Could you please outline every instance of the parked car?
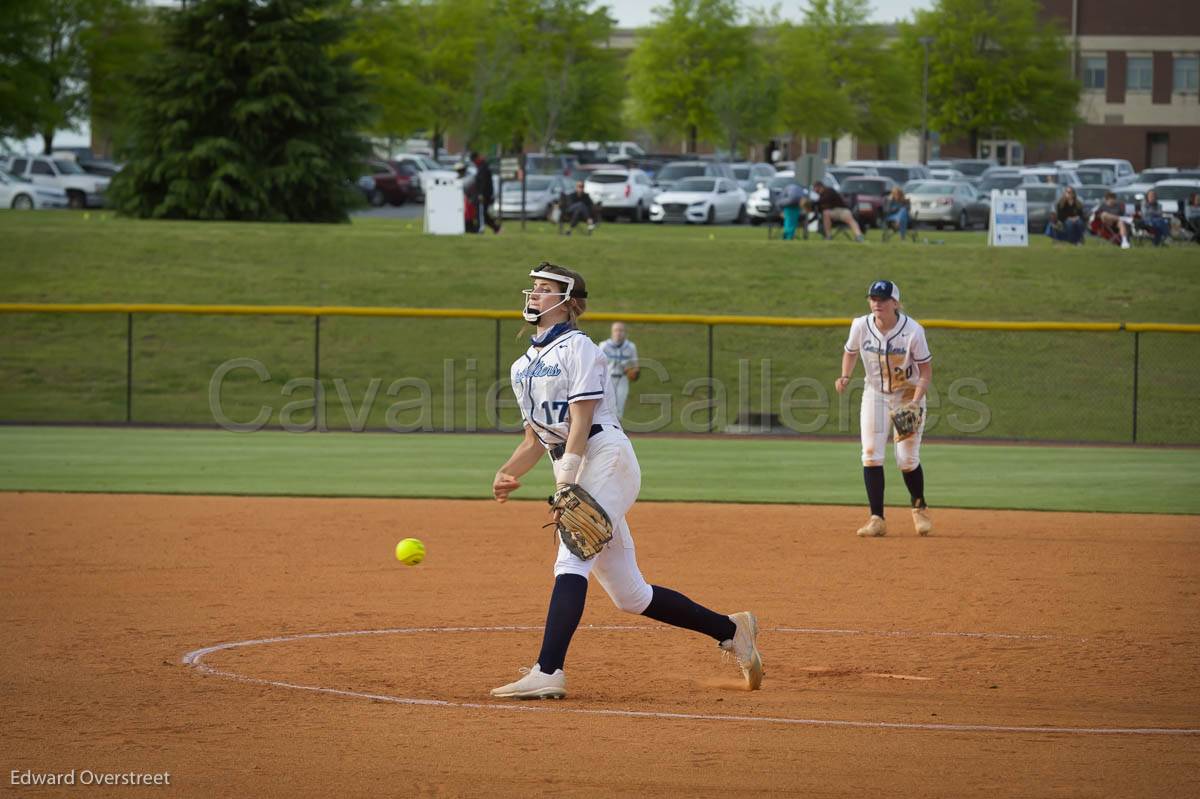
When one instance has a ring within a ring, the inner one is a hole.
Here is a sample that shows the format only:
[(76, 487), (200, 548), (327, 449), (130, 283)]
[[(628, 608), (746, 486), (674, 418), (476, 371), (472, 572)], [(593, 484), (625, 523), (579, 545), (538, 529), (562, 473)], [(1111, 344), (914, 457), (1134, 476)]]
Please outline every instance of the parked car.
[(1080, 186), (1102, 186), (1106, 187), (1114, 184), (1116, 179), (1113, 171), (1105, 167), (1081, 167), (1073, 171), (1080, 182)]
[(718, 177), (735, 180), (732, 168), (726, 163), (711, 161), (677, 161), (665, 164), (653, 177), (654, 185), (662, 191), (670, 191), (680, 182), (688, 178), (699, 177)]
[(992, 190), (999, 190), (1014, 189), (1024, 181), (1019, 174), (997, 173), (982, 178), (976, 190), (983, 196), (989, 198)]
[[(417, 190), (412, 183), (416, 172), (415, 168), (408, 165), (396, 165), (380, 160), (371, 160), (364, 163), (364, 174), (357, 183), (370, 204), (377, 207), (387, 203), (398, 207), (415, 198)], [(369, 182), (363, 178), (370, 178)]]
[[(574, 184), (562, 175), (527, 175), (525, 183), (525, 216), (529, 219), (552, 219), (553, 209), (562, 195), (574, 191)], [(497, 201), (499, 207), (494, 209), (503, 218), (519, 218), (521, 214), (521, 200), (522, 186), (520, 181), (507, 181), (502, 184), (501, 192)]]
[(826, 168), (826, 174), (833, 174), (839, 183), (856, 176), (875, 176), (879, 174), (875, 167), (861, 167), (835, 166)]
[(1049, 221), (1050, 216), (1066, 187), (1060, 184), (1034, 183), (1025, 183), (1016, 187), (1016, 190), (1025, 192), (1026, 198), (1028, 229), (1030, 233), (1037, 234), (1044, 231)]
[(855, 166), (870, 167), (876, 169), (876, 174), (890, 178), (898, 184), (904, 184), (911, 180), (920, 178), (927, 179), (931, 177), (929, 168), (919, 164), (908, 164), (896, 161), (849, 161), (847, 166)]
[(779, 222), (781, 218), (779, 200), (783, 190), (795, 182), (794, 172), (787, 171), (780, 172), (760, 186), (748, 197), (746, 204), (747, 215), (751, 224), (758, 225), (764, 222)]
[(758, 187), (778, 174), (776, 169), (772, 165), (765, 163), (736, 163), (731, 165), (735, 178), (741, 187), (748, 195), (754, 192)]
[(853, 213), (863, 227), (881, 227), (882, 209), (887, 196), (896, 185), (892, 179), (884, 176), (859, 176), (847, 179), (842, 183), (840, 192)]
[(943, 181), (956, 181), (963, 180), (967, 177), (961, 171), (951, 168), (930, 168), (930, 178), (934, 180)]
[(987, 170), (998, 165), (995, 161), (988, 159), (977, 159), (959, 158), (950, 160), (950, 167), (956, 169), (968, 177), (974, 178), (978, 178), (983, 176)]
[(1023, 169), (1018, 173), (1024, 183), (1050, 183), (1061, 185), (1079, 186), (1083, 184), (1073, 171), (1061, 170), (1056, 167), (1032, 167)]
[(525, 157), (525, 168), (528, 175), (540, 174), (558, 174), (568, 176), (579, 166), (579, 161), (575, 156), (567, 155), (536, 153), (528, 153)]
[[(1184, 178), (1176, 178), (1158, 181), (1152, 186), (1165, 214), (1175, 214), (1181, 206), (1186, 205), (1187, 200), (1193, 192), (1200, 192), (1200, 179)], [(1138, 202), (1145, 198), (1143, 193)]]
[(1132, 182), (1135, 177), (1135, 172), (1129, 160), (1104, 158), (1092, 158), (1079, 161), (1079, 167), (1106, 167), (1112, 169), (1116, 177), (1116, 185), (1125, 185)]
[(109, 178), (85, 173), (73, 159), (42, 156), (18, 156), (9, 159), (5, 169), (14, 175), (26, 178), (36, 184), (62, 189), (67, 195), (69, 207), (79, 209), (90, 207), (104, 207), (105, 195), (110, 182)]
[(10, 208), (16, 210), (27, 210), (68, 207), (68, 199), (64, 190), (53, 186), (36, 184), (26, 178), (16, 176), (4, 170), (0, 170), (0, 208)]
[(651, 206), (650, 217), (652, 222), (686, 222), (711, 224), (724, 221), (744, 222), (746, 217), (746, 194), (731, 177), (687, 177), (674, 184), (674, 188), (657, 196)]
[(614, 220), (619, 216), (625, 216), (632, 222), (640, 222), (649, 220), (649, 211), (657, 192), (648, 176), (641, 169), (617, 170), (610, 168), (599, 170), (588, 176), (585, 182), (585, 190), (597, 207), (597, 211), (603, 219)]
[(949, 224), (960, 230), (967, 230), (977, 223), (986, 226), (990, 208), (989, 204), (983, 201), (972, 185), (966, 182), (930, 181), (922, 182), (910, 194), (910, 217), (913, 224), (934, 224), (939, 230)]
[(1108, 186), (1099, 185), (1086, 185), (1076, 188), (1076, 195), (1085, 212), (1085, 218), (1088, 218), (1098, 205), (1102, 204), (1106, 193), (1110, 190)]
[(635, 142), (629, 141), (621, 141), (617, 142), (606, 142), (604, 146), (607, 155), (607, 159), (611, 162), (625, 162), (645, 157), (646, 154), (643, 148)]
[(394, 164), (408, 163), (413, 169), (413, 180), (416, 201), (423, 201), (424, 195), (424, 177), (426, 172), (445, 170), (444, 166), (426, 155), (418, 153), (399, 153), (390, 161)]

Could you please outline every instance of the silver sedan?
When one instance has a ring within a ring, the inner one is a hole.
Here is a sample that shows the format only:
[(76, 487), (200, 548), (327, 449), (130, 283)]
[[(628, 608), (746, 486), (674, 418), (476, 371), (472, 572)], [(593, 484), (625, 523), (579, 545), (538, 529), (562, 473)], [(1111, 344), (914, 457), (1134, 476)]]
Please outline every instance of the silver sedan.
[(912, 224), (934, 224), (939, 230), (948, 224), (965, 231), (977, 223), (986, 226), (989, 212), (988, 204), (982, 200), (974, 188), (968, 182), (924, 181), (913, 188), (909, 196), (910, 204), (910, 217)]

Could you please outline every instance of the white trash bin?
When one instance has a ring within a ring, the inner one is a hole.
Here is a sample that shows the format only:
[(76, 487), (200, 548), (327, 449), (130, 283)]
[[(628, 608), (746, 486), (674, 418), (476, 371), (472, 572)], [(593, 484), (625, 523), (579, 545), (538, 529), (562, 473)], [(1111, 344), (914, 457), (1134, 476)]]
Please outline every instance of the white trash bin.
[(465, 231), (465, 202), (462, 179), (454, 171), (430, 171), (421, 176), (425, 188), (424, 229), (426, 233), (438, 235), (463, 235)]

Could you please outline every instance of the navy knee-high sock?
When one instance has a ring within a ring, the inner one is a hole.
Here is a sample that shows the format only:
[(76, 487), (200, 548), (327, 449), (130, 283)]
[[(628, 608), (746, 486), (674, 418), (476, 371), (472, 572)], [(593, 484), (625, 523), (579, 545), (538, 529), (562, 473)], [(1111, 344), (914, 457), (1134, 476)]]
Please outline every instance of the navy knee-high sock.
[(884, 517), (884, 467), (880, 466), (863, 466), (864, 481), (872, 515)]
[(737, 626), (729, 617), (715, 612), (698, 604), (674, 590), (653, 585), (651, 602), (641, 614), (660, 622), (706, 634), (720, 642), (733, 639)]
[(902, 473), (907, 487), (909, 491), (913, 507), (925, 507), (926, 503), (924, 493), (924, 478), (922, 466), (919, 463), (916, 468), (911, 471)]
[(543, 674), (552, 674), (563, 667), (568, 647), (580, 621), (583, 613), (588, 585), (587, 578), (574, 574), (561, 574), (556, 579), (552, 593), (545, 626), (541, 651), (537, 662)]

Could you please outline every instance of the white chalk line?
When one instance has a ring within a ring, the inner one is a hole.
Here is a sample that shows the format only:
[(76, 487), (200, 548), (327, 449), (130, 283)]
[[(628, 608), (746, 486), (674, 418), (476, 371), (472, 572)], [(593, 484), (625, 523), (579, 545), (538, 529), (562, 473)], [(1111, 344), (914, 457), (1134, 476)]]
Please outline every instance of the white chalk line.
[[(404, 705), (518, 712), (551, 713), (609, 717), (761, 723), (801, 726), (951, 732), (1016, 733), (1044, 733), (1090, 735), (1200, 736), (1200, 728), (1031, 726), (873, 721), (685, 713), (620, 709), (600, 709), (557, 707), (525, 703), (482, 703), (403, 697), (300, 684), (248, 676), (212, 667), (203, 662), (203, 658), (216, 652), (269, 644), (311, 639), (331, 639), (347, 637), (434, 633), (476, 633), (541, 631), (542, 626), (478, 626), (474, 627), (420, 627), (305, 633), (229, 642), (196, 649), (183, 655), (181, 663), (207, 675), (229, 679), (244, 683)], [(895, 631), (830, 630), (813, 628), (772, 628), (765, 631), (817, 634), (893, 635)], [(906, 636), (960, 636), (977, 638), (1044, 639), (1054, 637), (996, 633), (931, 633), (909, 632)], [(650, 631), (662, 629), (655, 627), (607, 625), (583, 625), (584, 629), (615, 631)]]

